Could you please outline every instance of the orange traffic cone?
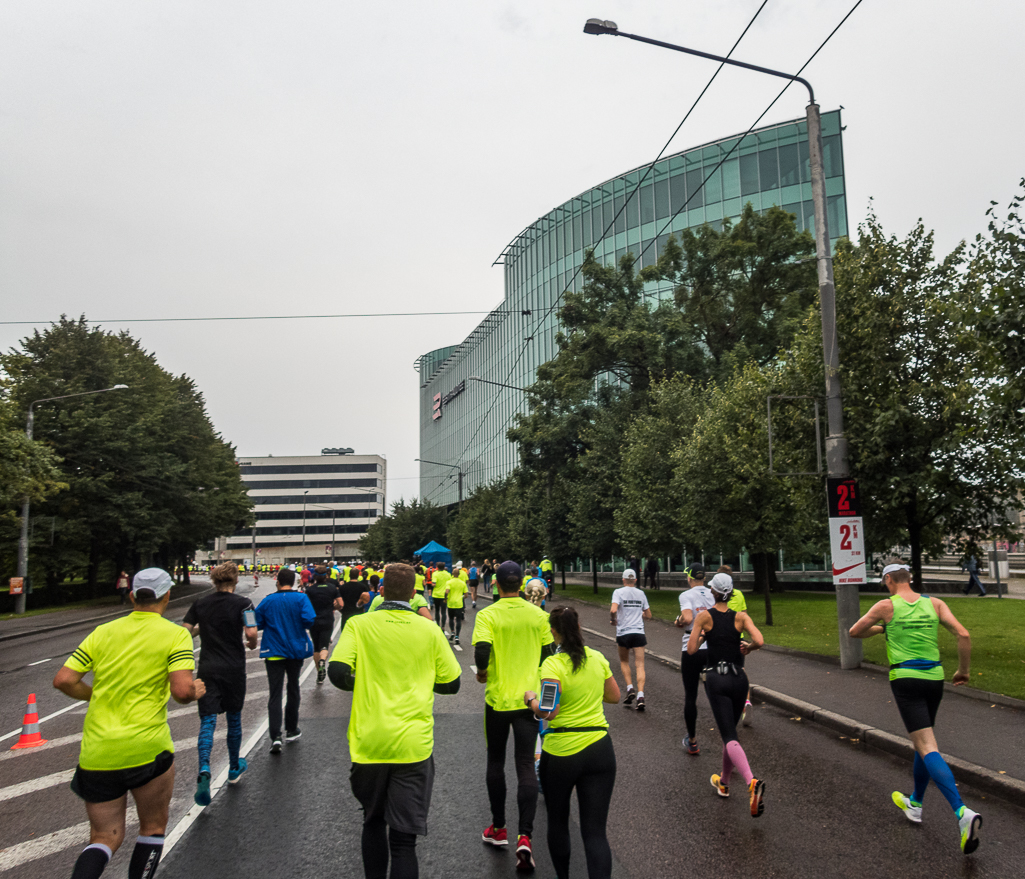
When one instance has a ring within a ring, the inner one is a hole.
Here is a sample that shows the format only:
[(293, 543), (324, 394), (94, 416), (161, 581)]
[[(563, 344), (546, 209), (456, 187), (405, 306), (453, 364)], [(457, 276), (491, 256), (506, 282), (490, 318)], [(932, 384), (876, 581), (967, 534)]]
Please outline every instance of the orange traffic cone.
[(18, 742), (12, 746), (12, 750), (35, 747), (43, 744), (47, 741), (41, 737), (35, 693), (29, 695), (21, 733)]

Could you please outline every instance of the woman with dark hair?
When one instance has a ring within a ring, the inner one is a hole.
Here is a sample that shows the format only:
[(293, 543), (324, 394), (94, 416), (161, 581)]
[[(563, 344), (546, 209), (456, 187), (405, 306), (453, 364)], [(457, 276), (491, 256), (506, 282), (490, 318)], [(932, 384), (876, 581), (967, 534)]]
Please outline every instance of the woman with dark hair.
[[(764, 645), (763, 637), (747, 613), (731, 610), (728, 605), (733, 589), (732, 577), (725, 573), (717, 573), (708, 584), (715, 600), (713, 608), (701, 611), (695, 620), (687, 647), (688, 654), (694, 655), (703, 643), (707, 643), (707, 657), (704, 671), (706, 694), (724, 745), (722, 755), (722, 773), (711, 775), (710, 782), (720, 797), (729, 797), (729, 787), (733, 769), (737, 770), (743, 778), (748, 791), (751, 817), (759, 817), (764, 809), (764, 781), (754, 777), (743, 749), (738, 740), (737, 725), (742, 717), (749, 688), (748, 679), (744, 670), (744, 656)], [(751, 640), (741, 641), (741, 632), (746, 632)]]
[(558, 879), (568, 879), (570, 857), (570, 802), (573, 789), (577, 789), (581, 828), (589, 879), (607, 879), (611, 876), (612, 856), (606, 833), (607, 818), (616, 775), (616, 759), (602, 703), (619, 703), (620, 692), (608, 662), (603, 655), (584, 645), (577, 613), (572, 607), (557, 607), (550, 614), (550, 626), (558, 651), (542, 663), (540, 674), (542, 686), (554, 683), (558, 689), (556, 706), (550, 711), (541, 711), (537, 692), (526, 691), (524, 701), (538, 719), (550, 721), (550, 726), (544, 732), (539, 774), (545, 797), (548, 819), (548, 847)]

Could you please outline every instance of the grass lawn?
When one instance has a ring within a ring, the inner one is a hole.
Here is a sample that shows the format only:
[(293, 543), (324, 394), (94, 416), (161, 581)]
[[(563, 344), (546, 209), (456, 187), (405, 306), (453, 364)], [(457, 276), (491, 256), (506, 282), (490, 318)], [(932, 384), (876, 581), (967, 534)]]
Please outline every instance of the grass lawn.
[(27, 610), (24, 614), (18, 615), (11, 613), (0, 614), (0, 621), (5, 620), (40, 615), (53, 612), (83, 608), (95, 608), (102, 610), (111, 607), (117, 607), (120, 603), (120, 598), (117, 594), (90, 600), (84, 600), (60, 605), (43, 607)]
[[(942, 598), (973, 636), (972, 686), (1025, 700), (1025, 657), (1021, 648), (1021, 633), (1025, 632), (1025, 600), (948, 596)], [(764, 598), (746, 593), (750, 614), (768, 643), (822, 655), (840, 655), (835, 600), (832, 595), (794, 592), (772, 595), (774, 626), (765, 626)], [(646, 591), (654, 617), (672, 622), (679, 615), (678, 590)], [(567, 584), (566, 595), (607, 606), (611, 601), (612, 588), (600, 586), (596, 597), (591, 586)], [(941, 627), (940, 632), (941, 659), (949, 681), (957, 667), (956, 639)], [(880, 665), (887, 665), (884, 638), (878, 636), (863, 642), (865, 660)], [(882, 596), (863, 596), (860, 600), (862, 611), (866, 611)], [(562, 585), (556, 581), (556, 597), (563, 593)]]

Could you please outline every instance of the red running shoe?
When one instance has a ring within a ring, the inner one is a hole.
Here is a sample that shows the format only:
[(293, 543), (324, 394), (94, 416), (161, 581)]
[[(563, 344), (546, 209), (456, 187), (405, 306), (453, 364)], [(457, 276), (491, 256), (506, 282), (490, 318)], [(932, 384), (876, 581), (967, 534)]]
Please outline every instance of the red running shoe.
[(483, 842), (496, 846), (504, 846), (508, 845), (508, 838), (506, 828), (496, 828), (491, 824), (482, 834), (482, 838)]
[(536, 866), (533, 858), (530, 838), (525, 835), (519, 835), (516, 853), (518, 870), (533, 870)]

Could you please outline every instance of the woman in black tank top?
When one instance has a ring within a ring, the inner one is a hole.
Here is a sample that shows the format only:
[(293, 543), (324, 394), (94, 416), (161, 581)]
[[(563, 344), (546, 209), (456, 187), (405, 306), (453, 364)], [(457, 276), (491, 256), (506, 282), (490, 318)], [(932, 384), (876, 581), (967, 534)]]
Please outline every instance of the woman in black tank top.
[[(708, 585), (716, 601), (713, 608), (701, 612), (695, 620), (687, 648), (689, 654), (695, 654), (703, 642), (707, 646), (708, 657), (705, 672), (705, 690), (723, 742), (722, 773), (712, 775), (710, 781), (720, 797), (728, 797), (732, 772), (736, 769), (742, 776), (748, 789), (750, 810), (753, 817), (758, 817), (764, 809), (764, 782), (753, 776), (745, 753), (738, 740), (737, 725), (742, 714), (748, 691), (748, 680), (743, 667), (744, 655), (763, 646), (763, 637), (746, 612), (731, 611), (727, 603), (733, 588), (732, 579), (728, 574), (718, 573)], [(747, 642), (741, 642), (741, 631), (746, 631), (751, 639)]]

